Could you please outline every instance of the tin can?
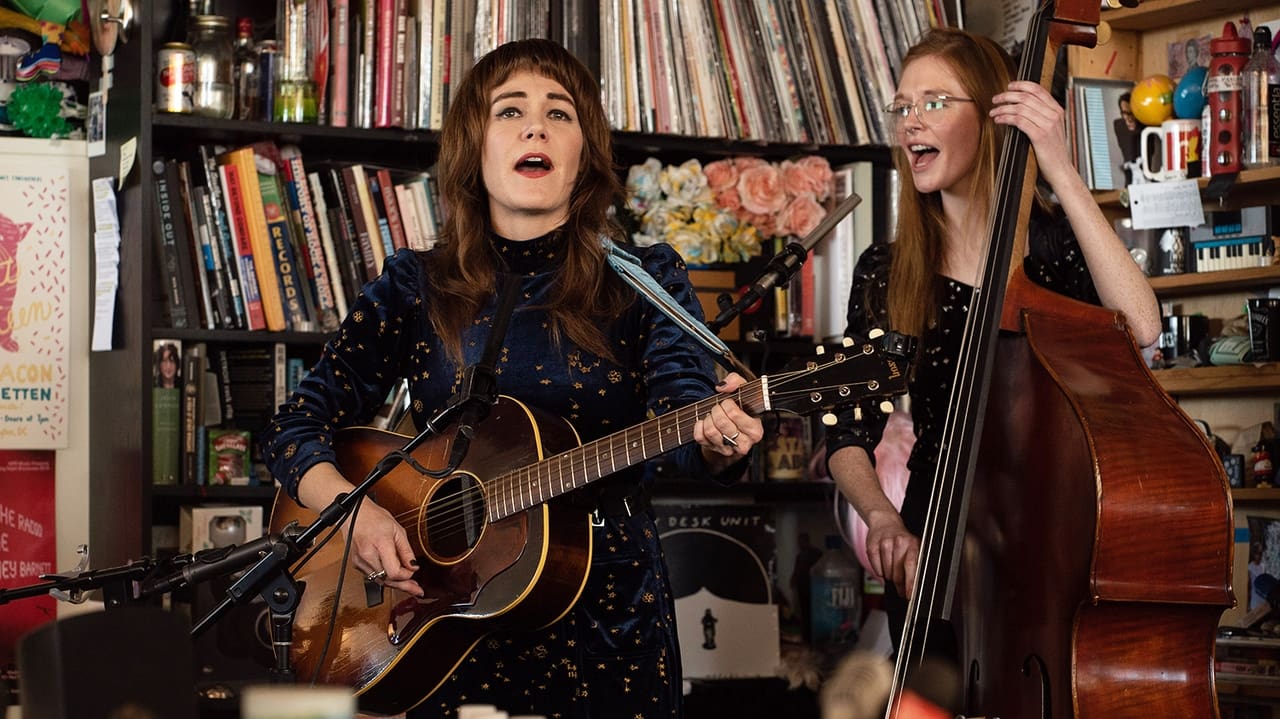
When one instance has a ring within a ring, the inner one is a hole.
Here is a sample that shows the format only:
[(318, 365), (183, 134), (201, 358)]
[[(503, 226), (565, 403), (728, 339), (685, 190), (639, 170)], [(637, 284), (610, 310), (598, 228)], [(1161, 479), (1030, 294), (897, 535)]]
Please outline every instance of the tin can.
[(157, 111), (171, 113), (192, 113), (194, 108), (195, 54), (191, 46), (185, 43), (171, 42), (162, 46), (157, 55), (156, 86), (155, 106)]
[(280, 52), (278, 42), (274, 40), (263, 40), (258, 45), (258, 82), (259, 118), (268, 122), (275, 119), (276, 84), (279, 71)]

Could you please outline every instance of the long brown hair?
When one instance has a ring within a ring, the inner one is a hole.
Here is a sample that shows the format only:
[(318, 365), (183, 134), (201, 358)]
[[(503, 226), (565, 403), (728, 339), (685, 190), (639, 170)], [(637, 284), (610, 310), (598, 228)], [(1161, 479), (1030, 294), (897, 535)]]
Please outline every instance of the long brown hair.
[[(889, 282), (888, 308), (891, 326), (899, 331), (919, 337), (935, 321), (941, 290), (939, 274), (944, 258), (945, 221), (940, 192), (921, 194), (914, 185), (907, 155), (900, 145), (894, 145), (893, 157), (900, 181), (897, 224)], [(989, 208), (994, 193), (995, 169), (1005, 128), (988, 120), (993, 96), (1006, 89), (1011, 79), (1011, 60), (999, 46), (989, 39), (952, 28), (937, 28), (928, 32), (904, 57), (903, 66), (923, 57), (934, 57), (945, 62), (959, 79), (965, 96), (974, 99), (981, 122), (969, 206), (973, 208)]]
[(431, 320), (453, 359), (461, 360), (461, 335), (488, 298), (493, 297), (499, 263), (487, 238), (489, 206), (482, 175), (483, 148), (489, 116), (491, 91), (519, 71), (528, 71), (558, 82), (571, 94), (584, 138), (579, 174), (571, 195), (567, 220), (559, 231), (565, 234), (565, 259), (547, 302), (553, 338), (559, 343), (562, 334), (582, 348), (603, 357), (612, 356), (598, 323), (621, 312), (634, 298), (604, 265), (604, 253), (597, 238), (603, 233), (621, 239), (607, 212), (623, 191), (613, 164), (611, 134), (600, 100), (598, 85), (585, 65), (557, 43), (539, 38), (506, 43), (481, 58), (462, 80), (456, 90), (440, 136), (439, 184), (445, 215), (429, 290), (434, 308), (450, 307), (451, 311), (432, 311)]

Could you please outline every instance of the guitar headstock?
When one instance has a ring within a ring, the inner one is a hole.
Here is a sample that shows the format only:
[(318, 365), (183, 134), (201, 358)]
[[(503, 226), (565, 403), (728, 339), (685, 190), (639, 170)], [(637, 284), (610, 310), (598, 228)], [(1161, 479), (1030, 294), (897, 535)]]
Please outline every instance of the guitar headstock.
[(843, 344), (834, 348), (819, 346), (815, 358), (792, 362), (782, 372), (769, 375), (766, 397), (770, 408), (805, 415), (820, 411), (831, 413), (851, 405), (869, 400), (880, 399), (884, 402), (907, 390), (909, 361), (914, 354), (916, 339), (897, 333), (874, 330), (870, 339), (858, 343), (847, 338)]

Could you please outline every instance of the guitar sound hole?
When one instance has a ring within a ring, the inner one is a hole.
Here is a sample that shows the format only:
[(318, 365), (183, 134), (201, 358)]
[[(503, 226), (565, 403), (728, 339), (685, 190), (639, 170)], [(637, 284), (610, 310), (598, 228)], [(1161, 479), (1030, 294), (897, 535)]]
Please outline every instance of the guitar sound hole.
[(473, 477), (463, 474), (458, 474), (441, 484), (428, 503), (426, 509), (426, 541), (433, 553), (442, 558), (449, 559), (460, 557), (468, 552), (478, 541), (486, 522), (485, 499), (482, 487)]

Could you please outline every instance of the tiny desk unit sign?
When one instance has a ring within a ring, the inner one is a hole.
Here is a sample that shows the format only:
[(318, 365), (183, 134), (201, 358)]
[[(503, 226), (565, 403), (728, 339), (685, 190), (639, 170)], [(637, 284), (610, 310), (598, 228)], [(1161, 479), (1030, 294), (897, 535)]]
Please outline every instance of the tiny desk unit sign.
[(684, 679), (776, 676), (780, 657), (779, 621), (770, 569), (774, 563), (773, 516), (769, 510), (750, 506), (660, 506), (657, 513), (660, 535), (669, 570), (674, 598)]

